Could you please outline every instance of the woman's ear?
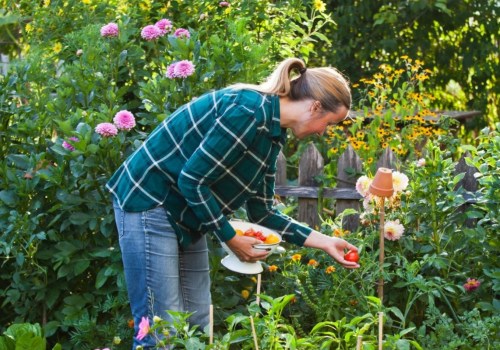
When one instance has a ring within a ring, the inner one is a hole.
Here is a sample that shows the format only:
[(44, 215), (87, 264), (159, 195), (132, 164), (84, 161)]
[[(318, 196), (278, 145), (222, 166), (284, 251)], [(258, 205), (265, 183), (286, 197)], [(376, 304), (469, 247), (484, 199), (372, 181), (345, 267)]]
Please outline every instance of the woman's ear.
[(316, 100), (317, 101), (314, 101), (311, 107), (312, 112), (314, 112), (321, 111), (322, 107), (321, 102)]

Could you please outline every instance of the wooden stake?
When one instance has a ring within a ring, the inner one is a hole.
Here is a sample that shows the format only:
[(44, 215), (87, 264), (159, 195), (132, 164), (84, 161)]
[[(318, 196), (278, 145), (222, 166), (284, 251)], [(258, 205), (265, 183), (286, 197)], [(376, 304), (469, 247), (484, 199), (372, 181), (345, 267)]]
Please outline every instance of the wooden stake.
[(253, 318), (251, 315), (250, 318), (252, 333), (254, 342), (255, 350), (259, 350), (258, 344), (257, 337), (254, 324)]
[(384, 230), (385, 222), (384, 224), (385, 208), (384, 210), (385, 204), (385, 198), (381, 197), (380, 211), (379, 216), (380, 214), (380, 231), (379, 244), (380, 248), (379, 253), (379, 269), (380, 275), (378, 285), (378, 296), (382, 304), (383, 303), (384, 285), (383, 271), (384, 257), (385, 253), (384, 252)]
[(214, 327), (213, 314), (213, 304), (210, 305), (209, 314), (209, 344), (212, 344), (213, 342), (213, 331)]
[(362, 339), (364, 338), (360, 335), (361, 336), (357, 336), (357, 343), (356, 350), (362, 350), (362, 346), (363, 344)]
[(261, 285), (261, 274), (258, 274), (257, 279), (257, 287), (256, 292), (257, 296), (256, 299), (256, 303), (259, 304), (260, 302)]
[(381, 350), (383, 349), (383, 317), (384, 313), (382, 312), (380, 312), (378, 313), (379, 317), (379, 327), (378, 342), (379, 344), (378, 349)]

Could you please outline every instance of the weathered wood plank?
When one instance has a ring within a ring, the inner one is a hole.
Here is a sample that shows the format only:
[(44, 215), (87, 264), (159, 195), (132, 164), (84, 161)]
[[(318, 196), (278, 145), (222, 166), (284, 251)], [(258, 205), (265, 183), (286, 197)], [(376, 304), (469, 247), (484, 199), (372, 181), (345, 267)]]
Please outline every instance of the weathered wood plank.
[[(353, 176), (352, 174), (359, 174), (362, 169), (362, 164), (361, 160), (351, 145), (349, 145), (342, 155), (339, 158), (337, 167), (337, 188), (340, 189), (351, 192), (354, 198), (338, 198), (336, 202), (336, 214), (338, 215), (347, 209), (354, 209), (359, 212), (361, 196), (356, 192), (355, 187), (357, 176)], [(359, 214), (345, 216), (342, 221), (342, 227), (347, 230), (351, 231), (355, 231), (359, 225)], [(354, 192), (358, 195), (354, 197)]]
[[(307, 147), (299, 162), (299, 167), (298, 182), (300, 186), (316, 186), (318, 185), (315, 178), (323, 172), (324, 162), (323, 158), (317, 149), (314, 144), (310, 143)], [(298, 218), (299, 221), (307, 222), (311, 227), (316, 228), (320, 226), (320, 220), (318, 210), (318, 200), (309, 198), (299, 197)]]
[(313, 198), (317, 199), (320, 197), (338, 199), (355, 200), (359, 201), (362, 197), (355, 189), (351, 188), (324, 188), (308, 186), (275, 186), (275, 193), (280, 196), (288, 196), (304, 198)]

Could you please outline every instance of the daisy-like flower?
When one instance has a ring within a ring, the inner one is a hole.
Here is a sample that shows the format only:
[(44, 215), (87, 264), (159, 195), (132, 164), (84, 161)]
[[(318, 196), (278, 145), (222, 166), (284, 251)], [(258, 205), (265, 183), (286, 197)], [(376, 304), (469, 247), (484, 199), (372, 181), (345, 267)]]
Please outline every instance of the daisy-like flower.
[(301, 254), (294, 254), (291, 258), (292, 261), (296, 262), (301, 260)]
[(467, 282), (462, 286), (465, 288), (467, 292), (471, 292), (479, 288), (480, 284), (481, 284), (479, 280), (472, 278), (467, 278)]
[(392, 172), (393, 186), (395, 192), (401, 192), (407, 188), (409, 181), (408, 177), (404, 174), (397, 171), (393, 171), (395, 172)]
[(119, 34), (119, 29), (117, 24), (112, 22), (101, 27), (100, 32), (102, 37), (117, 37)]
[(105, 122), (106, 123), (101, 123), (96, 126), (95, 131), (100, 135), (104, 137), (112, 137), (117, 135), (118, 131), (118, 130), (114, 124)]
[(421, 158), (416, 162), (416, 166), (419, 167), (425, 167), (426, 163), (426, 162), (425, 158)]
[(278, 270), (278, 266), (274, 265), (270, 265), (268, 268), (268, 269), (270, 272), (274, 272)]
[(336, 268), (333, 266), (329, 266), (325, 269), (325, 273), (330, 274), (336, 271)]
[(318, 266), (320, 264), (314, 259), (310, 259), (308, 263), (308, 265), (314, 267), (314, 268)]
[(141, 321), (139, 325), (139, 329), (136, 339), (141, 340), (145, 338), (149, 332), (150, 329), (149, 320), (147, 317), (142, 317)]
[(147, 41), (151, 41), (156, 39), (162, 36), (162, 31), (158, 26), (154, 25), (146, 25), (141, 31), (141, 37)]
[(324, 12), (326, 8), (326, 7), (325, 3), (321, 0), (314, 0), (313, 3), (313, 8), (319, 11), (320, 12)]
[(75, 147), (69, 142), (68, 141), (75, 142), (79, 142), (79, 139), (76, 137), (71, 137), (67, 140), (69, 141), (64, 140), (62, 143), (62, 146), (66, 149), (70, 151), (74, 151), (75, 149)]
[(190, 33), (187, 29), (181, 28), (179, 28), (175, 30), (174, 35), (177, 38), (190, 38)]
[(384, 226), (384, 237), (389, 240), (396, 241), (394, 240), (399, 240), (402, 236), (404, 232), (404, 227), (401, 223), (400, 225), (399, 219), (394, 221), (387, 221)]
[(135, 127), (136, 126), (136, 122), (133, 114), (130, 112), (126, 110), (122, 110), (122, 111), (117, 112), (114, 118), (113, 119), (114, 125), (120, 130), (124, 130), (128, 131)]
[(175, 77), (183, 78), (187, 78), (187, 77), (192, 75), (195, 71), (195, 67), (191, 61), (187, 60), (183, 60), (178, 62), (177, 62), (174, 68), (174, 73)]
[(172, 30), (173, 25), (171, 21), (167, 19), (162, 19), (155, 23), (155, 26), (159, 28), (161, 32), (161, 35), (164, 35), (168, 33)]
[(356, 189), (358, 193), (364, 197), (366, 197), (369, 193), (369, 188), (372, 181), (373, 180), (369, 178), (365, 175), (362, 175), (356, 182)]

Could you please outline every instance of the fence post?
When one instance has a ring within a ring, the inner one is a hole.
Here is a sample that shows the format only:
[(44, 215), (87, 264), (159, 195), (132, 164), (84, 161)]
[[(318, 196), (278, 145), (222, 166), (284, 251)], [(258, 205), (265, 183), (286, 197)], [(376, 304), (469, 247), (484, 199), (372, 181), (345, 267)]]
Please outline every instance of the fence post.
[(275, 183), (278, 186), (283, 186), (287, 185), (287, 174), (286, 176), (287, 168), (286, 159), (283, 153), (282, 154), (281, 150), (277, 158), (276, 170)]
[[(357, 179), (362, 169), (362, 164), (361, 160), (350, 144), (339, 158), (337, 168), (337, 188), (349, 188), (354, 189), (356, 184)], [(337, 215), (341, 214), (346, 209), (351, 208), (357, 210), (359, 213), (360, 203), (359, 199), (336, 199), (336, 211)], [(359, 224), (359, 214), (344, 216), (342, 223), (342, 227), (352, 232), (358, 228)]]
[[(318, 182), (314, 178), (322, 173), (324, 166), (324, 160), (320, 153), (312, 143), (308, 145), (299, 162), (299, 169), (298, 180), (299, 186), (318, 186)], [(299, 198), (298, 199), (299, 204), (298, 217), (298, 221), (308, 223), (314, 230), (320, 226), (320, 222), (318, 212), (318, 198)]]
[[(464, 177), (457, 183), (455, 189), (462, 187), (465, 191), (470, 192), (476, 192), (478, 189), (478, 182), (474, 175), (478, 170), (474, 167), (467, 165), (465, 158), (470, 157), (470, 153), (466, 151), (462, 156), (455, 167), (454, 175), (457, 175), (461, 173), (465, 173)], [(465, 223), (466, 227), (475, 227), (477, 219), (466, 219)], [(458, 210), (463, 213), (470, 207), (471, 203), (464, 203)], [(469, 200), (471, 196), (466, 193), (464, 196), (466, 200)]]
[(387, 147), (380, 158), (377, 163), (377, 169), (381, 167), (389, 168), (394, 170), (396, 161), (394, 154), (391, 149)]

